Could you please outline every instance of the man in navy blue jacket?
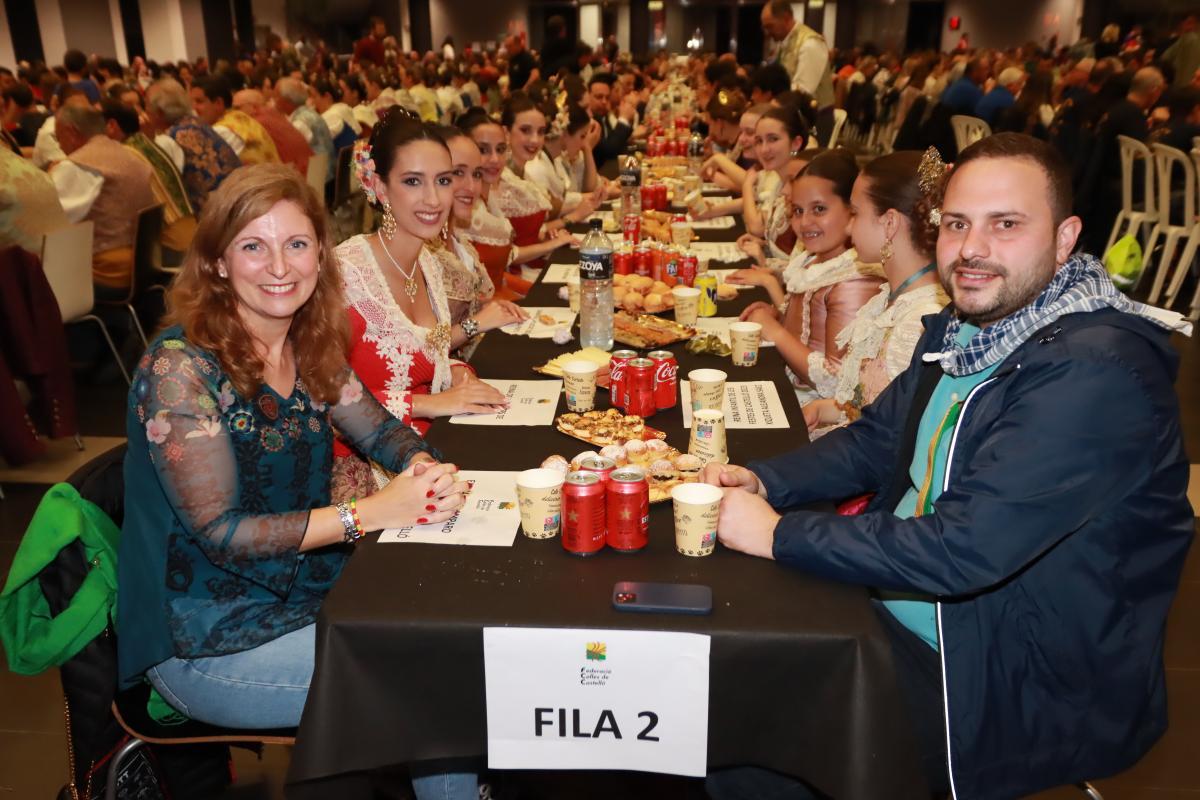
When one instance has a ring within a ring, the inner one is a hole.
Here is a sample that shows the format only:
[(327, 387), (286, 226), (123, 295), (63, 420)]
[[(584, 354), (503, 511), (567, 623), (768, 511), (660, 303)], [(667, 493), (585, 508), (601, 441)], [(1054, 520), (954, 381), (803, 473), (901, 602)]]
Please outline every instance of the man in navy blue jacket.
[[(1167, 724), (1162, 650), (1165, 624), (1195, 523), (1185, 494), (1189, 476), (1173, 383), (1178, 360), (1168, 341), (1170, 330), (1191, 331), (1178, 316), (1129, 301), (1114, 288), (1093, 257), (1072, 254), (1082, 223), (1071, 215), (1070, 172), (1047, 145), (1020, 134), (997, 134), (965, 149), (946, 185), (937, 252), (939, 273), (954, 302), (944, 313), (929, 317), (912, 363), (856, 422), (794, 452), (744, 467), (709, 465), (704, 480), (726, 488), (717, 533), (727, 547), (780, 562), (824, 578), (873, 587), (933, 790), (959, 798), (1012, 798), (1057, 785), (1110, 775), (1130, 767), (1161, 735)], [(846, 516), (794, 509), (807, 503), (875, 493), (865, 514)], [(746, 796), (746, 775), (710, 776), (710, 793), (716, 797)], [(809, 797), (799, 783), (771, 797)], [(765, 796), (760, 774), (750, 793)]]

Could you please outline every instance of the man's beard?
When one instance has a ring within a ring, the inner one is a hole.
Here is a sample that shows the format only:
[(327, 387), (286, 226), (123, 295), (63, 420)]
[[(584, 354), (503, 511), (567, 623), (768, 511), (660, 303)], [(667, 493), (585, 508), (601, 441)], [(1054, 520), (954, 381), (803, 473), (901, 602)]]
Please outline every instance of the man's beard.
[[(1005, 265), (980, 259), (957, 259), (946, 269), (938, 269), (944, 287), (948, 290), (961, 318), (967, 323), (980, 327), (984, 327), (1007, 317), (1031, 303), (1045, 290), (1057, 269), (1053, 251), (1047, 254), (1048, 266), (1024, 274), (1015, 280)], [(978, 270), (993, 273), (999, 286), (993, 299), (982, 307), (968, 310), (960, 306), (958, 293), (963, 290), (955, 283), (955, 271), (960, 268)]]

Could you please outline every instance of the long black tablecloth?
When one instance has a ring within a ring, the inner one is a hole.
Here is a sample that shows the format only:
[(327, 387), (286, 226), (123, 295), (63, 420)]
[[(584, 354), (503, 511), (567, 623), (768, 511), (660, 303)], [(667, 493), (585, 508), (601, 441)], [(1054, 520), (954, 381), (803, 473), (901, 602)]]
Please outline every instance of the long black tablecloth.
[[(288, 776), (290, 796), (349, 796), (356, 773), (392, 764), (475, 757), (486, 755), (486, 713), (482, 630), (486, 625), (691, 631), (711, 636), (708, 762), (711, 768), (754, 763), (800, 776), (837, 799), (927, 797), (891, 666), (889, 646), (862, 588), (829, 583), (719, 547), (711, 557), (694, 559), (675, 553), (670, 503), (652, 509), (649, 547), (634, 556), (606, 550), (587, 560), (567, 555), (558, 539), (535, 541), (518, 534), (513, 548), (378, 543), (373, 535), (364, 540), (324, 605), (318, 625), (316, 669)], [(550, 428), (460, 426), (439, 419), (427, 436), (448, 460), (468, 469), (517, 470), (533, 467), (554, 452), (569, 457), (589, 447)], [(704, 366), (724, 369), (732, 380), (774, 380), (792, 428), (785, 430), (729, 430), (730, 460), (743, 463), (807, 443), (802, 416), (777, 352), (767, 347), (754, 368), (734, 368), (727, 358), (693, 355), (677, 344), (681, 382), (690, 369)], [(621, 580), (697, 583), (713, 587), (713, 614), (702, 617), (621, 614), (610, 609), (612, 584)], [(486, 336), (471, 361), (482, 377), (537, 378), (530, 368), (575, 347), (494, 332)], [(679, 406), (650, 418), (677, 448), (687, 449)], [(556, 286), (536, 285), (526, 305), (562, 305)], [(730, 317), (758, 295), (757, 289), (721, 305), (719, 314)], [(739, 231), (706, 232), (706, 240), (733, 240)], [(564, 248), (555, 260), (567, 261), (575, 255)]]

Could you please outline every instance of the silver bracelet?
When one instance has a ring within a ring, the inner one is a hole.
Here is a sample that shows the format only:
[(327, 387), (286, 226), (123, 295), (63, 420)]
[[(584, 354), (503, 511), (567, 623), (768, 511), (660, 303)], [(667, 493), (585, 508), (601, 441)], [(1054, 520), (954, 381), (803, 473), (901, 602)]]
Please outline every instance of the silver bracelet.
[(343, 543), (351, 543), (355, 541), (359, 538), (357, 526), (348, 503), (347, 502), (336, 503), (335, 507), (345, 530)]

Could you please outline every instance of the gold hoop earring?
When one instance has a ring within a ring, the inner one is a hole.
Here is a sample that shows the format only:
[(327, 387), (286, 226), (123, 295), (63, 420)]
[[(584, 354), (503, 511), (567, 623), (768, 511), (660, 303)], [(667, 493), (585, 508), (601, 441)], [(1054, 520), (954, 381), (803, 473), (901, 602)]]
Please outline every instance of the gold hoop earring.
[(381, 232), (386, 240), (390, 241), (395, 237), (397, 229), (396, 221), (389, 202), (385, 201), (383, 204), (383, 216), (381, 224)]
[(894, 249), (891, 240), (887, 240), (882, 247), (880, 253), (881, 264), (885, 266), (889, 260), (894, 256)]

